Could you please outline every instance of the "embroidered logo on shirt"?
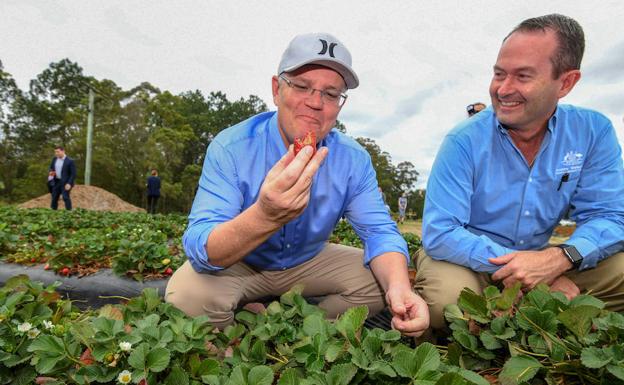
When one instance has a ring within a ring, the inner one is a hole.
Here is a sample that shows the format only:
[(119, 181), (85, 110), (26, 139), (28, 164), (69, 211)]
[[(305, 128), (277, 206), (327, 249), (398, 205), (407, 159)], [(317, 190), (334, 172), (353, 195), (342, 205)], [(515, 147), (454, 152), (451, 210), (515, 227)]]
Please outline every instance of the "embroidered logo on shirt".
[(562, 163), (565, 166), (573, 166), (581, 164), (583, 159), (583, 154), (573, 151), (568, 151), (564, 157)]
[(556, 175), (573, 172), (581, 170), (583, 161), (584, 155), (579, 152), (572, 150), (566, 152), (561, 162), (561, 166), (556, 169)]

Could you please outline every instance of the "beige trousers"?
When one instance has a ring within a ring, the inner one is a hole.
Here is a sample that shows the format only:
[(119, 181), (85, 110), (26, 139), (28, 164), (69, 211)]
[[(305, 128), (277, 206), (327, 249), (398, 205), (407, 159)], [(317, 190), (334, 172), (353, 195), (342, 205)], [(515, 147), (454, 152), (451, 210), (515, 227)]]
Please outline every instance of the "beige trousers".
[[(418, 255), (415, 289), (429, 305), (432, 329), (441, 329), (445, 327), (445, 322), (443, 312), (444, 306), (456, 302), (463, 288), (467, 287), (479, 293), (487, 286), (493, 283), (488, 273), (478, 273), (459, 265), (447, 262), (433, 260), (421, 250)], [(582, 293), (588, 293), (606, 302), (606, 308), (613, 311), (624, 311), (624, 252), (620, 252), (600, 262), (595, 269), (580, 271), (571, 271), (564, 274), (569, 278), (579, 287)]]
[(319, 254), (310, 260), (298, 266), (282, 271), (259, 271), (242, 261), (222, 271), (211, 273), (197, 273), (187, 261), (173, 274), (168, 283), (165, 294), (165, 300), (183, 311), (190, 316), (207, 315), (215, 326), (222, 328), (233, 322), (235, 310), (242, 304), (252, 302), (262, 298), (281, 295), (297, 284), (304, 285), (303, 295), (307, 297), (325, 296), (318, 305), (327, 312), (328, 318), (334, 318), (351, 307), (365, 304), (369, 309), (369, 316), (376, 314), (385, 307), (384, 293), (370, 270), (363, 266), (363, 250), (343, 245), (328, 244)]

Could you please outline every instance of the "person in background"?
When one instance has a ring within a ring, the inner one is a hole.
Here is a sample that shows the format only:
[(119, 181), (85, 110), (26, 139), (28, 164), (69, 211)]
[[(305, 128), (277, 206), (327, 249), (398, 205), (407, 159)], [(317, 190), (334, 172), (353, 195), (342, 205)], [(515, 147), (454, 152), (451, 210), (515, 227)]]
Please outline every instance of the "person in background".
[(49, 169), (49, 177), (52, 176), (54, 178), (48, 181), (48, 185), (51, 190), (51, 209), (57, 210), (59, 197), (62, 196), (66, 210), (72, 210), (72, 203), (70, 195), (70, 192), (74, 185), (76, 174), (76, 167), (74, 161), (66, 155), (65, 150), (63, 146), (57, 146), (55, 149), (55, 155), (52, 159)]
[(147, 198), (148, 212), (155, 215), (157, 203), (160, 196), (161, 182), (157, 169), (151, 169), (151, 175), (147, 179)]
[(399, 216), (398, 220), (402, 225), (405, 219), (407, 204), (407, 197), (405, 192), (403, 192), (401, 196), (398, 200), (398, 204)]
[(471, 117), (486, 108), (486, 104), (479, 102), (475, 102), (477, 103), (469, 104), (466, 108), (468, 114), (468, 117)]

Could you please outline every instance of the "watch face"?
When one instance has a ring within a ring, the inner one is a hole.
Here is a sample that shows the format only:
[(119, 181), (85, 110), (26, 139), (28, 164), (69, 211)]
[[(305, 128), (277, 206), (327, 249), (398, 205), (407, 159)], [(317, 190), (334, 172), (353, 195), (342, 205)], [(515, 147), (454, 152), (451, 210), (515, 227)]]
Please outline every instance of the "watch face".
[(583, 260), (583, 258), (574, 246), (567, 246), (562, 249), (564, 252), (566, 256), (572, 263), (575, 267), (579, 266)]

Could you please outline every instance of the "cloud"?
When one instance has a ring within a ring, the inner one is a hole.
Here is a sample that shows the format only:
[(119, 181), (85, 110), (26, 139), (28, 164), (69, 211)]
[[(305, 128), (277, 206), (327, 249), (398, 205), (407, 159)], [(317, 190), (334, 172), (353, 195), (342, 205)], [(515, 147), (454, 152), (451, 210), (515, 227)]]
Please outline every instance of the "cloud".
[(159, 41), (155, 38), (144, 33), (127, 19), (126, 15), (121, 9), (109, 7), (104, 13), (110, 27), (110, 30), (115, 33), (121, 38), (125, 40), (131, 40), (140, 44), (155, 47), (160, 45)]
[(583, 76), (586, 78), (588, 82), (609, 83), (616, 81), (624, 80), (624, 40), (606, 51), (606, 53), (602, 58), (602, 59), (592, 63), (583, 72)]
[[(359, 113), (361, 122), (366, 117), (368, 122), (372, 122), (358, 130), (358, 135), (368, 136), (373, 138), (382, 136), (390, 132), (395, 130), (405, 122), (422, 113), (428, 100), (437, 95), (450, 86), (451, 82), (442, 82), (427, 88), (420, 89), (412, 94), (399, 100), (391, 113), (372, 118), (371, 114)], [(350, 117), (355, 116), (357, 113), (351, 113)]]

